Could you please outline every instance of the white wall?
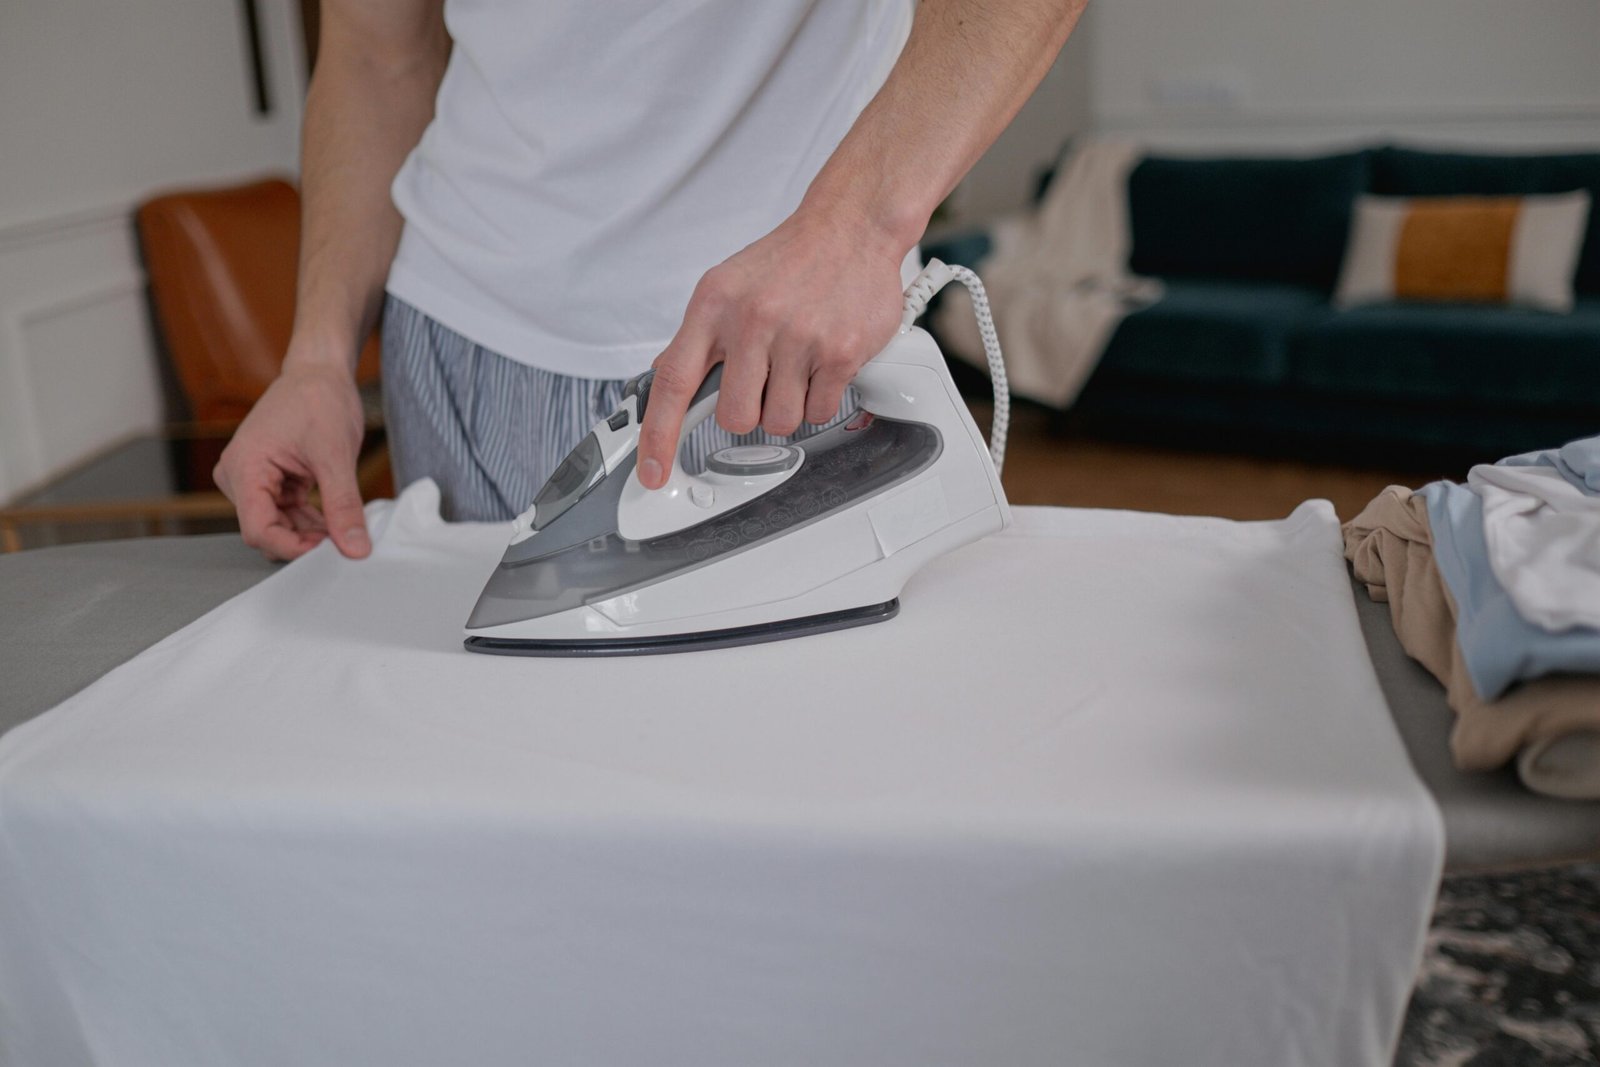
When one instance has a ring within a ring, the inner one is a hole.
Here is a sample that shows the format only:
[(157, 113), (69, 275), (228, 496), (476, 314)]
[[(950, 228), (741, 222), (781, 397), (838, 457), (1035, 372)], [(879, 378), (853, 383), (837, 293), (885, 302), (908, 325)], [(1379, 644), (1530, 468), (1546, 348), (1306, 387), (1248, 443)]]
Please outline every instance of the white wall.
[(1600, 148), (1600, 3), (1595, 0), (1093, 0), (1062, 56), (1022, 113), (950, 199), (950, 216), (932, 231), (967, 228), (1026, 206), (1038, 169), (1052, 161), (1066, 137), (1081, 132), (1134, 138), (1159, 149), (1285, 151), (1394, 140), (1442, 145)]
[(1094, 9), (1089, 107), (1097, 130), (1130, 134), (1158, 144), (1205, 146), (1311, 144), (1390, 137), (1448, 143), (1539, 146), (1600, 144), (1600, 4), (1592, 0), (1106, 0)]
[(165, 416), (151, 331), (132, 237), (131, 209), (156, 189), (295, 169), (304, 74), (295, 0), (260, 0), (274, 111), (268, 119), (255, 116), (239, 3), (220, 0), (34, 0), (0, 3), (0, 501), (130, 433), (158, 425)]

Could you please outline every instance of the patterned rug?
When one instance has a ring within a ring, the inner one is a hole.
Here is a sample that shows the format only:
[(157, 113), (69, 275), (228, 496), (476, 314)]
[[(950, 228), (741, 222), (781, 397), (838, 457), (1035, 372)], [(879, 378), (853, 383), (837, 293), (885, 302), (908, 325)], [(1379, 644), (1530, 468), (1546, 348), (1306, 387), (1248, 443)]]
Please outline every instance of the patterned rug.
[(1435, 912), (1422, 969), (1408, 1011), (1394, 1064), (1398, 1067), (1570, 1067), (1600, 1063), (1600, 863), (1503, 876), (1458, 876), (1445, 879)]

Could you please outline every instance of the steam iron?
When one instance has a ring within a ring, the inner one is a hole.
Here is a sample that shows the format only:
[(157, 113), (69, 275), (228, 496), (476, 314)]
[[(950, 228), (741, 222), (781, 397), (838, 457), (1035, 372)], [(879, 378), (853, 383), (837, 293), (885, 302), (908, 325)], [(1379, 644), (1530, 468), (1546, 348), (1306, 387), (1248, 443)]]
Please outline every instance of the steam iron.
[[(710, 454), (701, 473), (687, 473), (678, 454), (664, 487), (647, 491), (634, 475), (640, 425), (648, 407), (653, 371), (628, 382), (620, 405), (565, 458), (513, 526), (510, 543), (466, 623), (465, 648), (480, 653), (544, 656), (638, 655), (737, 646), (865, 625), (894, 617), (904, 582), (929, 559), (1007, 527), (1011, 517), (998, 472), (1005, 425), (1004, 375), (980, 283), (970, 271), (934, 261), (907, 291), (902, 327), (887, 347), (862, 368), (854, 382), (860, 404), (848, 419), (793, 444), (734, 445)], [(911, 324), (937, 289), (954, 276), (972, 288), (996, 386), (995, 454), (992, 460), (931, 336)], [(682, 436), (714, 413), (723, 368), (717, 365), (698, 389), (683, 423)]]

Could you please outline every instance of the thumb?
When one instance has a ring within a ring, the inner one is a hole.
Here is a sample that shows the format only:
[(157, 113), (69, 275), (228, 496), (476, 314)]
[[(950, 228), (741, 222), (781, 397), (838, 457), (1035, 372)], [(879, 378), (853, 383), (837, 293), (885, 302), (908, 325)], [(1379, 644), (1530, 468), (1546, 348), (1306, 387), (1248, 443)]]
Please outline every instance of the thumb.
[(365, 520), (361, 497), (356, 483), (354, 465), (348, 462), (335, 462), (312, 468), (321, 494), (322, 509), (329, 535), (340, 552), (350, 559), (361, 559), (369, 555), (372, 547)]

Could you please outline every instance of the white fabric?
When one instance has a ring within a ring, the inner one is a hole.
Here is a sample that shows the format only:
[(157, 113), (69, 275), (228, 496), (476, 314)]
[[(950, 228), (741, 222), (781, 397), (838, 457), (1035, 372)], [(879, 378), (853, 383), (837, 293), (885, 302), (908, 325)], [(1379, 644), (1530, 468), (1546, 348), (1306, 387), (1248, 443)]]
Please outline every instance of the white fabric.
[[(1036, 215), (1008, 221), (996, 229), (995, 248), (980, 267), (1004, 353), (1011, 392), (1056, 407), (1070, 406), (1093, 371), (1116, 327), (1127, 313), (1160, 298), (1160, 282), (1127, 273), (1131, 242), (1126, 181), (1141, 152), (1131, 143), (1091, 140), (1075, 151), (1051, 186)], [(943, 303), (936, 322), (950, 352), (981, 367), (987, 365), (968, 295), (952, 288)]]
[(1552, 467), (1486, 465), (1473, 466), (1467, 482), (1483, 499), (1483, 519), (1489, 566), (1518, 611), (1529, 623), (1556, 632), (1580, 626), (1600, 629), (1600, 496), (1585, 493)]
[(392, 186), (406, 225), (388, 283), (392, 293), (473, 342), (522, 362), (581, 378), (624, 378), (644, 370), (676, 332), (695, 284), (704, 272), (771, 230), (797, 207), (806, 188), (890, 71), (910, 31), (912, 0), (539, 0), (446, 0), (446, 20), (454, 45), (432, 122)]
[(1373, 1065), (1387, 1063), (1420, 952), (1442, 856), (1442, 825), (1393, 728), (1359, 634), (1332, 507), (1315, 501), (1282, 522), (1248, 524), (1127, 513), (1018, 508), (1014, 529), (938, 560), (907, 585), (898, 619), (861, 629), (736, 650), (612, 661), (493, 658), (462, 652), (459, 627), (504, 545), (505, 527), (440, 524), (432, 483), (418, 483), (395, 504), (373, 505), (374, 556), (353, 564), (323, 546), (0, 741), (0, 1062), (59, 1065), (803, 1064)]

